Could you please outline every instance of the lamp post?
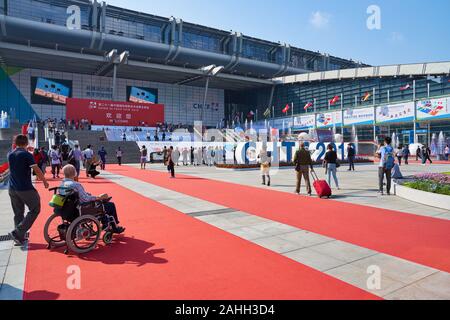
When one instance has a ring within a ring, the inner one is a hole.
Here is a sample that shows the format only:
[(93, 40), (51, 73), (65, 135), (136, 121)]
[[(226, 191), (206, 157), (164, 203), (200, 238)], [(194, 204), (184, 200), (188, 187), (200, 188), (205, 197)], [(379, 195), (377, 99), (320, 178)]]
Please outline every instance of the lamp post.
[(200, 111), (200, 120), (203, 124), (203, 119), (204, 111), (203, 111), (206, 105), (207, 98), (209, 86), (210, 81), (211, 77), (214, 77), (221, 72), (224, 68), (224, 66), (221, 66), (211, 65), (201, 68), (200, 70), (204, 72), (206, 77), (205, 91), (204, 94), (203, 104)]

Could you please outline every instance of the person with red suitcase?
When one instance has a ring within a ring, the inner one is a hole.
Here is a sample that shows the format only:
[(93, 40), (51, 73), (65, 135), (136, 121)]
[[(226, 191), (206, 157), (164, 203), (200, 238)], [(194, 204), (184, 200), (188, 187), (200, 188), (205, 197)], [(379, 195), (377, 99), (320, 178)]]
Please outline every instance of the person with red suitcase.
[(304, 177), (308, 195), (311, 196), (312, 192), (310, 180), (309, 176), (310, 174), (310, 170), (314, 173), (313, 163), (310, 152), (305, 149), (305, 143), (301, 143), (300, 148), (295, 154), (294, 159), (295, 168), (297, 176), (296, 190), (295, 193), (300, 195), (300, 192), (302, 177)]

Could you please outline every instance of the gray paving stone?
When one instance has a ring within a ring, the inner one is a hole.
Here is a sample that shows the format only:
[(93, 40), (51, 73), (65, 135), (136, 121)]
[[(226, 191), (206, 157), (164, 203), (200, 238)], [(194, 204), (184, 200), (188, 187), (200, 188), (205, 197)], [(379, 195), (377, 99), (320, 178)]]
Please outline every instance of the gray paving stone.
[(260, 231), (247, 227), (242, 227), (240, 228), (236, 228), (227, 230), (229, 233), (237, 236), (241, 238), (249, 241), (267, 237), (267, 235)]
[(0, 250), (0, 267), (5, 266), (7, 266), (8, 263), (10, 258), (11, 252), (11, 250)]
[(310, 249), (346, 262), (348, 263), (375, 255), (377, 254), (377, 252), (361, 247), (340, 241), (333, 241), (327, 243), (314, 246), (310, 247)]
[(294, 243), (298, 245), (302, 248), (305, 248), (325, 243), (335, 241), (335, 239), (323, 236), (303, 230), (293, 232), (280, 235), (278, 236), (283, 239)]
[(284, 253), (291, 252), (297, 250), (301, 248), (299, 245), (276, 236), (271, 237), (257, 239), (253, 241), (253, 242), (261, 246), (277, 253)]
[(438, 272), (415, 283), (411, 285), (401, 289), (385, 297), (388, 299), (395, 300), (450, 300), (450, 274), (443, 272)]
[(400, 281), (406, 285), (411, 284), (426, 277), (427, 277), (439, 271), (437, 270), (405, 260), (384, 254), (379, 254), (374, 256), (359, 260), (351, 264), (365, 270), (370, 266), (378, 266), (381, 270), (383, 274), (396, 281)]
[(378, 296), (383, 297), (404, 287), (405, 285), (404, 283), (394, 280), (382, 274), (381, 277), (381, 284), (380, 289), (369, 289), (368, 285), (368, 281), (370, 276), (367, 272), (367, 269), (362, 269), (350, 264), (348, 264), (326, 271), (326, 274), (366, 291)]
[(312, 250), (310, 248), (306, 248), (286, 253), (285, 256), (302, 264), (323, 272), (324, 271), (339, 267), (345, 265), (347, 262), (340, 260), (322, 254)]
[(275, 222), (269, 222), (267, 223), (260, 224), (258, 225), (254, 225), (249, 228), (251, 228), (255, 230), (260, 231), (267, 235), (267, 236), (271, 236), (280, 235), (292, 232), (298, 231), (298, 229), (290, 226)]

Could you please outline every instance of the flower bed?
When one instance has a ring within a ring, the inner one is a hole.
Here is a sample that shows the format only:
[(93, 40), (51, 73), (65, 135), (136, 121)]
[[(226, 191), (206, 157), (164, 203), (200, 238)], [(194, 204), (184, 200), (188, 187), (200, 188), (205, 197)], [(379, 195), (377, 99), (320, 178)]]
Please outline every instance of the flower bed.
[(450, 196), (450, 175), (446, 174), (424, 173), (426, 174), (419, 174), (414, 176), (415, 181), (409, 181), (402, 184), (405, 186), (414, 189), (422, 191), (444, 195)]

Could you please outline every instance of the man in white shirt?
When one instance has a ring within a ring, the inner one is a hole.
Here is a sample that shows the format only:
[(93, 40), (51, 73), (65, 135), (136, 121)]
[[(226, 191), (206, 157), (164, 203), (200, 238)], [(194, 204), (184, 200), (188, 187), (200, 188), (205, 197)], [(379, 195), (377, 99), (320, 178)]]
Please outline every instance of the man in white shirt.
[(88, 145), (86, 149), (84, 150), (83, 155), (85, 161), (86, 177), (89, 177), (89, 170), (92, 163), (94, 152), (91, 145)]

